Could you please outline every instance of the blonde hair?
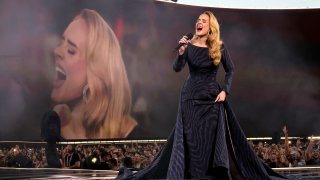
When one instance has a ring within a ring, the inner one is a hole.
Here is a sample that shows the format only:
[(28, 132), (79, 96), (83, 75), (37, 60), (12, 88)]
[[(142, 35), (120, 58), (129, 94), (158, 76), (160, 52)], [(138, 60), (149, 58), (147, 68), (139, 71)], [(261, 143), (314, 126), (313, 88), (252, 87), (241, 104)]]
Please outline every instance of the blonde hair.
[(213, 13), (209, 11), (206, 11), (201, 14), (205, 14), (209, 16), (209, 33), (208, 37), (207, 42), (206, 41), (209, 50), (209, 54), (210, 58), (212, 58), (215, 65), (217, 65), (220, 63), (221, 55), (221, 46), (223, 42), (220, 37), (220, 29), (219, 24), (216, 18)]
[(86, 110), (83, 124), (86, 130), (86, 136), (89, 138), (121, 138), (125, 137), (127, 129), (123, 128), (128, 121), (132, 120), (129, 115), (131, 111), (131, 92), (125, 68), (122, 57), (119, 43), (114, 33), (110, 27), (100, 15), (95, 10), (84, 9), (74, 19), (81, 18), (85, 21), (88, 28), (88, 43), (86, 52), (87, 68), (87, 83), (89, 90), (88, 96), (86, 98)]

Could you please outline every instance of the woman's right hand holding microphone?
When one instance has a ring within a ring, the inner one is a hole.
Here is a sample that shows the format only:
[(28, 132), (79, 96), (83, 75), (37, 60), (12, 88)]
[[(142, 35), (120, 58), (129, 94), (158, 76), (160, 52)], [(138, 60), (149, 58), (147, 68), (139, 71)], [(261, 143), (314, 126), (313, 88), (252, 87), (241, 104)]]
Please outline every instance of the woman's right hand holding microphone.
[(185, 44), (181, 46), (178, 51), (179, 53), (179, 55), (183, 55), (185, 51), (186, 47), (187, 49), (188, 44), (190, 41), (187, 36), (183, 36), (179, 41), (179, 44)]

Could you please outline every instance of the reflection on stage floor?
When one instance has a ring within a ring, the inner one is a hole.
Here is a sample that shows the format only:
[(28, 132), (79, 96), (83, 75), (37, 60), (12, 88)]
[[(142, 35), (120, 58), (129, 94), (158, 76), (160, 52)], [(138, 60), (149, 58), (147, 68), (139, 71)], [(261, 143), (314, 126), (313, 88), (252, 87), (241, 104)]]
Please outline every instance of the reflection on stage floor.
[(0, 168), (0, 179), (54, 179), (114, 179), (118, 173), (118, 171), (106, 170), (98, 170), (76, 169), (65, 169), (45, 168)]
[[(0, 167), (0, 179), (36, 179), (34, 180), (43, 179), (114, 179), (117, 175), (119, 171), (105, 170), (98, 170), (76, 169), (66, 169), (44, 168), (6, 168)], [(298, 168), (275, 168), (274, 170), (279, 173), (283, 175), (294, 177), (294, 179), (320, 179), (320, 167), (300, 167)]]

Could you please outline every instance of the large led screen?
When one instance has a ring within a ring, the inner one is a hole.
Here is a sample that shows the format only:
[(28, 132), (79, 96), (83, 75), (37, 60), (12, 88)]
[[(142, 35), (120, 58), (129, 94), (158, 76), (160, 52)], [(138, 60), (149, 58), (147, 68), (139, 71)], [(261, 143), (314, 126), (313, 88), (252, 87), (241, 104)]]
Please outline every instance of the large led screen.
[[(178, 73), (173, 71), (172, 66), (177, 53), (174, 49), (183, 35), (194, 32), (196, 19), (205, 10), (213, 11), (219, 21), (222, 39), (235, 65), (235, 71), (231, 91), (227, 97), (246, 136), (271, 136), (276, 132), (281, 132), (283, 126), (287, 125), (290, 136), (303, 136), (320, 134), (320, 57), (319, 52), (320, 44), (319, 27), (320, 12), (316, 10), (244, 10), (185, 6), (152, 1), (132, 0), (25, 0), (1, 0), (0, 8), (0, 140), (40, 140), (41, 122), (46, 112), (53, 110), (58, 113), (61, 121), (61, 134), (64, 139), (123, 139), (136, 138), (140, 139), (165, 138), (169, 135), (175, 124), (181, 87), (188, 75), (188, 66)], [(218, 81), (224, 83), (224, 73), (222, 65), (219, 70)]]

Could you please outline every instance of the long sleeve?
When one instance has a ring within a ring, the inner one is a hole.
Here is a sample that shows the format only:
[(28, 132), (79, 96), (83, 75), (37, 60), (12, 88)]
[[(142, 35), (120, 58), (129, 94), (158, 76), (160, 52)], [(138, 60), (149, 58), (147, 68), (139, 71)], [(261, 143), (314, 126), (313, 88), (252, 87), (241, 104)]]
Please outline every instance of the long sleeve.
[(225, 45), (222, 45), (222, 52), (221, 63), (222, 63), (226, 74), (225, 75), (225, 81), (223, 86), (223, 90), (228, 94), (230, 93), (231, 83), (232, 85), (232, 80), (234, 72), (234, 66), (232, 61), (228, 53), (228, 51)]
[(175, 72), (178, 72), (182, 70), (186, 63), (186, 56), (185, 58), (186, 51), (183, 55), (179, 55), (179, 53), (176, 58), (176, 59), (173, 64), (173, 68)]

